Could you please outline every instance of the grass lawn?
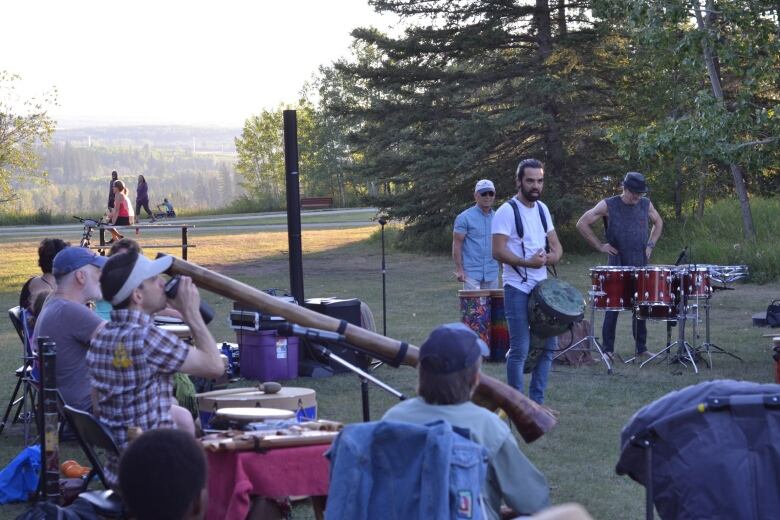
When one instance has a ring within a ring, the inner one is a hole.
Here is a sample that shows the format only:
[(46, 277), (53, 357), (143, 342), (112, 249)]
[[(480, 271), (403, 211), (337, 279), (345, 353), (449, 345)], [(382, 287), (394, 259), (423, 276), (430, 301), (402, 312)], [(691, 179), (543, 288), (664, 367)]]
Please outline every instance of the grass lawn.
[[(765, 330), (751, 327), (751, 315), (766, 308), (767, 303), (777, 296), (777, 285), (736, 284), (731, 291), (718, 291), (712, 299), (712, 341), (744, 358), (743, 363), (726, 356), (715, 356), (713, 369), (702, 368), (699, 374), (678, 365), (658, 364), (643, 367), (620, 364), (610, 376), (601, 364), (578, 369), (554, 366), (547, 393), (547, 404), (561, 412), (558, 427), (529, 446), (520, 440), (521, 448), (547, 477), (551, 485), (553, 503), (580, 501), (596, 519), (635, 519), (643, 517), (644, 489), (629, 479), (615, 474), (621, 428), (638, 408), (675, 389), (710, 379), (730, 378), (766, 382), (774, 381), (769, 339), (760, 337)], [(358, 228), (303, 230), (305, 297), (356, 297), (371, 306), (380, 332), (382, 325), (381, 247), (375, 225)], [(439, 323), (459, 320), (458, 284), (454, 280), (450, 257), (409, 253), (387, 250), (387, 335), (419, 345), (431, 329)], [(198, 246), (190, 252), (190, 260), (261, 289), (289, 289), (287, 232), (243, 233), (194, 229), (191, 241)], [(361, 420), (359, 380), (350, 374), (321, 379), (300, 379), (284, 383), (316, 389), (320, 417), (349, 423)], [(0, 307), (7, 309), (16, 304), (18, 289), (27, 277), (36, 274), (36, 250), (38, 239), (5, 241), (0, 266)], [(13, 370), (19, 365), (20, 345), (8, 319), (0, 319), (0, 373), (5, 374), (0, 385), (0, 401), (5, 407), (13, 386)], [(588, 269), (604, 261), (598, 255), (565, 256), (558, 275), (585, 292), (590, 283)], [(217, 340), (235, 341), (226, 317), (232, 303), (214, 294), (203, 294), (220, 316), (209, 326)], [(382, 366), (375, 375), (408, 395), (414, 393), (417, 373), (410, 367), (395, 369)], [(0, 437), (0, 465), (5, 466), (22, 448), (21, 426), (13, 426)], [(617, 352), (628, 356), (633, 350), (629, 314), (622, 314), (618, 326)], [(374, 387), (370, 392), (372, 418), (377, 418), (395, 402), (391, 396)], [(648, 327), (649, 350), (658, 350), (665, 344), (666, 326), (652, 321)], [(25, 508), (19, 505), (0, 507), (0, 518), (13, 518)], [(486, 364), (484, 371), (505, 381), (504, 364)], [(86, 461), (74, 444), (65, 444), (61, 456)], [(295, 518), (308, 518), (309, 508), (295, 508)], [(689, 327), (688, 341), (698, 345), (704, 339), (693, 337)], [(598, 332), (604, 314), (596, 313)], [(657, 263), (674, 261), (660, 254)], [(237, 385), (253, 384), (242, 380)]]

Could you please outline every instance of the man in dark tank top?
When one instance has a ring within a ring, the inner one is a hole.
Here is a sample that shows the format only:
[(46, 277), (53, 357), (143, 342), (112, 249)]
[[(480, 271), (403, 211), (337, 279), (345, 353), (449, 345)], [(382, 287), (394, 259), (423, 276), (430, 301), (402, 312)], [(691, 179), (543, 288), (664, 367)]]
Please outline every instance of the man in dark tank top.
[[(624, 176), (622, 194), (601, 200), (598, 204), (583, 214), (576, 224), (578, 230), (589, 244), (596, 249), (608, 254), (608, 266), (630, 266), (641, 267), (647, 265), (657, 241), (661, 236), (663, 225), (662, 219), (651, 202), (645, 195), (649, 191), (643, 174), (630, 172)], [(612, 357), (614, 350), (615, 333), (619, 311), (608, 311), (605, 315), (602, 331), (604, 352)], [(635, 339), (636, 353), (639, 359), (649, 356), (646, 345), (646, 320), (637, 320), (635, 312), (632, 317), (632, 331)], [(606, 230), (604, 243), (597, 237), (591, 226), (600, 219), (604, 219)]]

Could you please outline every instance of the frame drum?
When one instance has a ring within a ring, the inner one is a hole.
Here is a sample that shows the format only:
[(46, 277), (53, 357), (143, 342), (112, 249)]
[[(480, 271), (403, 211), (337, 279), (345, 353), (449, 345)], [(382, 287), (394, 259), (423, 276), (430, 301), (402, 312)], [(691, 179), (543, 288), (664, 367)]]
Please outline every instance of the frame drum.
[(270, 408), (224, 408), (217, 410), (214, 418), (214, 422), (227, 425), (240, 427), (253, 422), (259, 422), (267, 420), (280, 420), (293, 419), (295, 415), (294, 411)]
[(288, 410), (292, 412), (301, 420), (317, 420), (317, 406), (315, 390), (308, 388), (283, 386), (278, 393), (267, 393), (257, 388), (250, 387), (236, 388), (200, 393), (196, 395), (200, 417), (203, 425), (209, 424), (211, 418), (218, 410), (226, 408), (250, 408), (261, 409), (272, 408)]

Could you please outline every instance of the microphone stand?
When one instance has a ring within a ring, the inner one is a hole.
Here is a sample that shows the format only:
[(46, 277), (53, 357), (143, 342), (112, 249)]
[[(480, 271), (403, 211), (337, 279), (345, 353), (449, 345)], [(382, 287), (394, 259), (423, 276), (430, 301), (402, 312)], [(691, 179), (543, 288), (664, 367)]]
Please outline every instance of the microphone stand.
[(316, 351), (326, 358), (335, 362), (355, 373), (359, 377), (361, 384), (361, 396), (363, 419), (364, 422), (370, 422), (368, 383), (369, 381), (402, 401), (407, 399), (407, 396), (396, 390), (360, 368), (348, 362), (331, 351), (327, 345), (329, 343), (339, 346), (349, 348), (355, 350), (360, 350), (345, 342), (325, 341), (326, 345), (315, 344), (310, 342), (310, 346)]

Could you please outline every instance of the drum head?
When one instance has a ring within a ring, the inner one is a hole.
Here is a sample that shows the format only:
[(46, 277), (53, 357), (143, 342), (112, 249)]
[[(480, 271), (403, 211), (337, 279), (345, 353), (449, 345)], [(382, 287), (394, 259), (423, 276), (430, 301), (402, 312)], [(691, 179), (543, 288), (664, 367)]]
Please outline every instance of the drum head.
[(272, 408), (223, 408), (216, 411), (217, 418), (240, 421), (253, 422), (267, 420), (276, 420), (289, 419), (295, 417), (295, 412), (289, 410), (285, 410)]
[(535, 289), (537, 293), (540, 305), (549, 313), (556, 316), (566, 317), (571, 318), (573, 322), (584, 316), (585, 301), (580, 291), (568, 283), (556, 278), (548, 278), (539, 283)]

